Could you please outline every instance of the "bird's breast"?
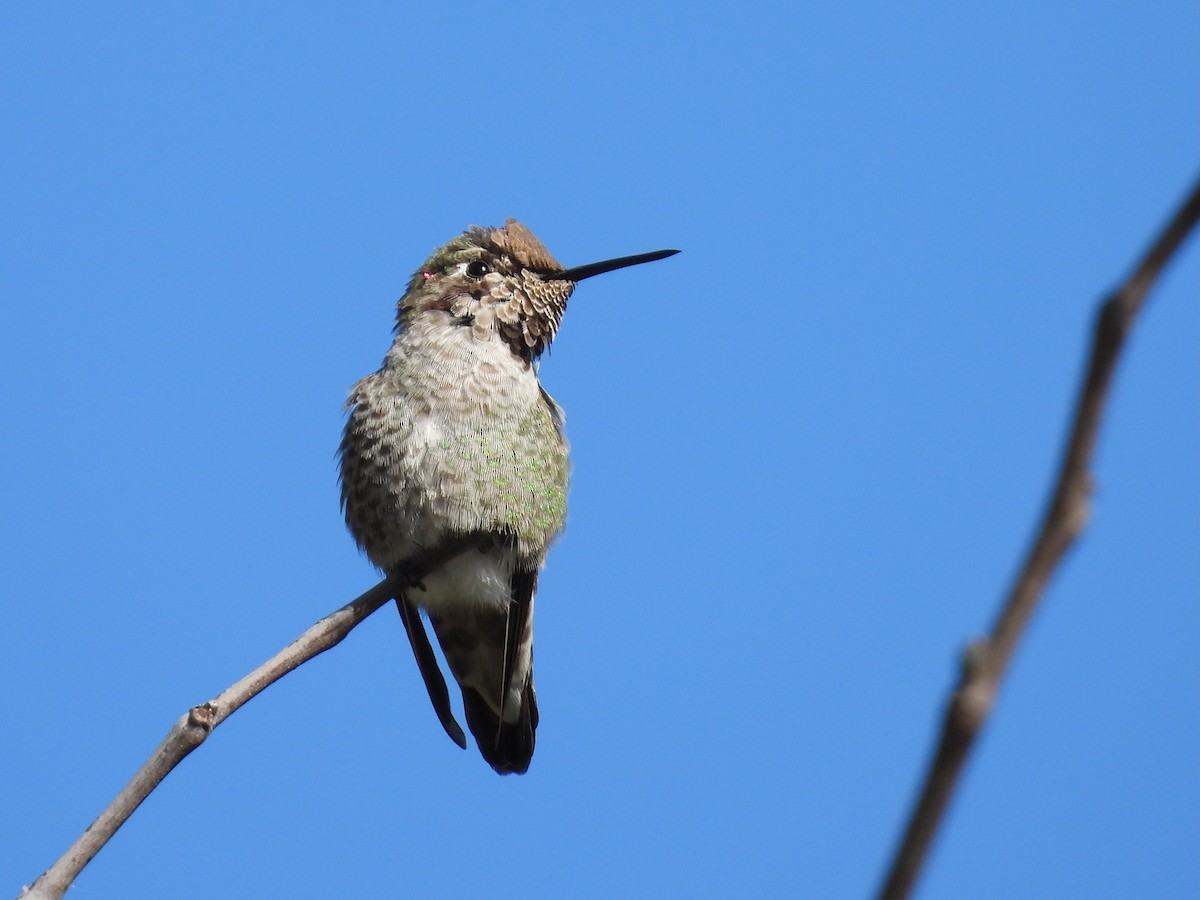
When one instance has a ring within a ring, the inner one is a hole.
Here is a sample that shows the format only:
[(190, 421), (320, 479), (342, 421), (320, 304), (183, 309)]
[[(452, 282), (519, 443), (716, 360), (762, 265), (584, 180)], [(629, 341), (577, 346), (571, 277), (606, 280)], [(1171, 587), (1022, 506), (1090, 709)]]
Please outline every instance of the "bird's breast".
[(363, 522), (362, 508), (371, 521), (364, 523), (384, 552), (374, 553), (371, 541), (362, 541), (372, 559), (386, 568), (449, 534), (478, 531), (511, 537), (519, 558), (538, 563), (565, 522), (568, 465), (566, 441), (532, 367), (518, 358), (499, 339), (479, 340), (466, 327), (448, 327), (424, 334), (401, 334), (381, 371), (363, 381), (354, 393), (342, 471), (356, 466), (356, 484), (366, 485), (367, 505), (347, 493), (347, 519)]

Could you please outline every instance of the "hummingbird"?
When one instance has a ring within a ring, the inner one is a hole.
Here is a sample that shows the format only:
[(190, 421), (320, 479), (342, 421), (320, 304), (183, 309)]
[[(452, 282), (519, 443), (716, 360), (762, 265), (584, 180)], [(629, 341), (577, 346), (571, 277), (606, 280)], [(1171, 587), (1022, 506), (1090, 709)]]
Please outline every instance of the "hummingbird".
[[(526, 226), (511, 218), (500, 228), (472, 227), (436, 250), (414, 274), (398, 303), (395, 337), (380, 369), (355, 384), (347, 402), (348, 416), (340, 446), (341, 501), (348, 529), (370, 560), (388, 575), (413, 575), (395, 601), (437, 717), (452, 740), (465, 750), (466, 738), (451, 709), (447, 687), (421, 620), (423, 609), (461, 692), (465, 719), (484, 759), (500, 774), (526, 773), (534, 751), (538, 712), (533, 680), (533, 611), (539, 571), (566, 521), (569, 462), (563, 411), (538, 381), (538, 359), (553, 341), (576, 283), (592, 276), (674, 255), (677, 250), (661, 250), (565, 269)], [(421, 561), (462, 545), (464, 549), (425, 573), (413, 570)]]

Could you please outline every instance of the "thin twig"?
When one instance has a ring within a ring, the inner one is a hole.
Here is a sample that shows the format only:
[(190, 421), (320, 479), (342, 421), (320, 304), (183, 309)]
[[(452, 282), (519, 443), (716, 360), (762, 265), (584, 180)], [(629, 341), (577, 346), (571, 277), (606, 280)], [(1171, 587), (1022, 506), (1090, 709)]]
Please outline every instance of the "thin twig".
[(993, 705), (1001, 679), (1048, 582), (1062, 558), (1086, 525), (1091, 484), (1090, 464), (1114, 369), (1130, 328), (1154, 282), (1200, 218), (1200, 187), (1198, 183), (1123, 286), (1103, 302), (1096, 319), (1089, 367), (1079, 395), (1069, 439), (1054, 491), (1037, 535), (989, 636), (970, 644), (964, 657), (959, 684), (947, 702), (941, 736), (904, 836), (879, 896), (883, 900), (899, 900), (908, 896), (916, 880), (968, 754)]
[(78, 875), (173, 768), (205, 741), (213, 729), (267, 687), (301, 665), (341, 642), (360, 622), (434, 569), (479, 541), (477, 536), (465, 536), (442, 547), (413, 564), (402, 574), (387, 578), (354, 600), (317, 622), (283, 650), (209, 701), (192, 708), (175, 723), (159, 746), (108, 806), (63, 855), (42, 875), (19, 895), (21, 900), (49, 900), (61, 898)]

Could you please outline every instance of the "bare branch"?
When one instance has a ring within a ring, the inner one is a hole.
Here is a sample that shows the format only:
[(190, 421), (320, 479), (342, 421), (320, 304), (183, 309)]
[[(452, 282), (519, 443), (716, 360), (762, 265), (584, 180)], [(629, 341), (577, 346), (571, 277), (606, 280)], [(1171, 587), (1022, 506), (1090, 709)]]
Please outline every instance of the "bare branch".
[(909, 896), (974, 740), (990, 713), (1001, 679), (1048, 582), (1062, 558), (1086, 525), (1091, 484), (1090, 464), (1113, 373), (1128, 332), (1153, 283), (1200, 218), (1200, 185), (1198, 183), (1123, 286), (1101, 305), (1096, 321), (1088, 370), (1078, 398), (1074, 419), (1055, 488), (1034, 542), (988, 637), (975, 641), (966, 651), (958, 686), (947, 702), (941, 736), (923, 787), (880, 895), (881, 900), (897, 900)]
[(192, 708), (173, 725), (162, 742), (123, 789), (59, 860), (19, 895), (22, 900), (48, 900), (61, 897), (83, 869), (174, 767), (205, 741), (213, 729), (267, 687), (304, 663), (338, 644), (362, 621), (428, 573), (481, 540), (480, 536), (464, 536), (417, 561), (404, 573), (389, 577), (357, 598), (316, 623), (280, 652), (209, 701)]

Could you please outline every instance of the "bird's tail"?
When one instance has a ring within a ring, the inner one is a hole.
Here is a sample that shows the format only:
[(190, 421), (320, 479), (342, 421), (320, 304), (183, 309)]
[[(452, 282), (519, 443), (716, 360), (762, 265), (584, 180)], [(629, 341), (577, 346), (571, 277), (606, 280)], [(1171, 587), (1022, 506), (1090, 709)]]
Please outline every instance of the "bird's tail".
[(526, 773), (534, 751), (538, 712), (533, 680), (533, 598), (537, 577), (536, 570), (518, 570), (511, 575), (511, 602), (503, 609), (476, 605), (439, 609), (429, 615), (450, 670), (461, 687), (467, 724), (485, 760), (500, 774)]
[(499, 774), (523, 774), (528, 770), (535, 746), (535, 732), (538, 721), (536, 697), (530, 670), (520, 694), (520, 705), (516, 720), (512, 722), (502, 720), (482, 696), (473, 688), (464, 686), (462, 692), (467, 725), (474, 736), (482, 756)]

